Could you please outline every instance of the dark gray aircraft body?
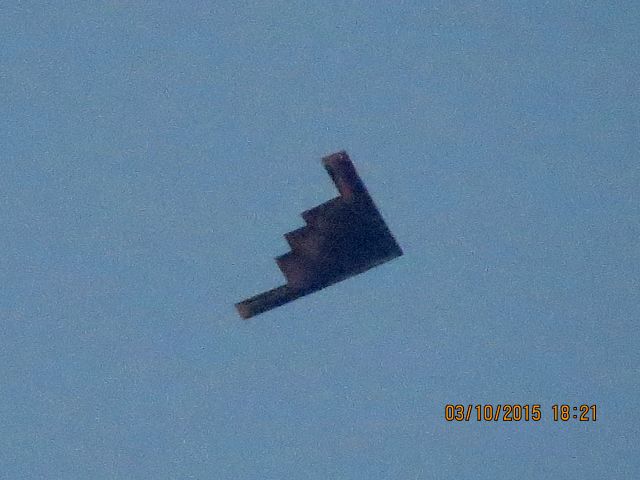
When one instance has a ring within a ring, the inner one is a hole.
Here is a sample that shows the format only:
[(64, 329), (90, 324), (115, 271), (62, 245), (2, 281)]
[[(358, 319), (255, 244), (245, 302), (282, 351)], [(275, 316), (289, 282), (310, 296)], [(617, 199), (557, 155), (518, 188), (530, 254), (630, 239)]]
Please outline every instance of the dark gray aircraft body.
[(339, 191), (339, 196), (301, 214), (307, 225), (284, 235), (292, 250), (276, 258), (276, 262), (287, 280), (286, 284), (242, 301), (236, 305), (241, 316), (246, 319), (274, 308), (360, 273), (402, 255), (402, 251), (392, 235), (368, 193), (346, 152), (339, 152), (323, 158), (323, 164)]

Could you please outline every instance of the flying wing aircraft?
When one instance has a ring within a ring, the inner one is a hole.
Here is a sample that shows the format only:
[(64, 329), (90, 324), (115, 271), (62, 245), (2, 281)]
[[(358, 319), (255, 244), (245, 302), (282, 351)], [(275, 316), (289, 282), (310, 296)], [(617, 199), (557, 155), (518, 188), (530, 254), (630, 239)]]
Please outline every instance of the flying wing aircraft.
[(267, 311), (377, 266), (403, 254), (375, 205), (346, 152), (342, 151), (323, 158), (322, 163), (338, 189), (339, 196), (301, 213), (306, 225), (284, 235), (291, 248), (290, 252), (276, 258), (276, 262), (287, 280), (286, 284), (244, 300), (235, 304), (240, 316), (246, 319)]

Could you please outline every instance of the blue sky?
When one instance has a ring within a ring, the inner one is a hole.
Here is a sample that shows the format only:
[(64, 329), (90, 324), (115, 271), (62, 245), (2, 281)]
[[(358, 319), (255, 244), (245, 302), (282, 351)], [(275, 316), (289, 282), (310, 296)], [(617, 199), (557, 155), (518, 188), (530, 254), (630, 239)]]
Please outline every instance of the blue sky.
[[(140, 479), (633, 478), (639, 475), (640, 314), (639, 9), (637, 2), (467, 2), (151, 2), (6, 2), (0, 6), (0, 140), (3, 146), (0, 173), (0, 477), (32, 479)], [(284, 282), (273, 258), (288, 249), (282, 235), (304, 224), (298, 214), (336, 195), (320, 157), (345, 148), (405, 253), (404, 257), (249, 321), (240, 321), (233, 303)], [(445, 404), (542, 404), (542, 422), (445, 423)], [(553, 422), (551, 404), (597, 404), (596, 423)]]

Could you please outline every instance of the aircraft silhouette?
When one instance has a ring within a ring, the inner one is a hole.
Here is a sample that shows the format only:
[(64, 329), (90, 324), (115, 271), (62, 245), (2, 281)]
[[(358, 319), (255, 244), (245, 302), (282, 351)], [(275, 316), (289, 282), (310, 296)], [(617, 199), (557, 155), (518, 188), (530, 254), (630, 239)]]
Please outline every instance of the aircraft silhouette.
[(346, 152), (342, 151), (323, 158), (322, 162), (341, 195), (320, 205), (303, 212), (301, 217), (307, 222), (305, 226), (284, 235), (291, 248), (290, 252), (276, 258), (276, 262), (287, 280), (286, 284), (244, 300), (235, 304), (240, 316), (246, 319), (267, 311), (377, 266), (403, 254), (375, 205)]

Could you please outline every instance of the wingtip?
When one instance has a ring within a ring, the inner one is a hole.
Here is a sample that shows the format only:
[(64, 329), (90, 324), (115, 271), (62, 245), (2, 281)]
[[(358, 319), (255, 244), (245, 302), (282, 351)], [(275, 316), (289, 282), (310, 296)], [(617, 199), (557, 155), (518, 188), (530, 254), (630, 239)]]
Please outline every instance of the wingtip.
[(247, 319), (251, 318), (253, 315), (249, 307), (245, 304), (241, 303), (237, 303), (235, 306), (241, 318), (246, 320)]
[(341, 150), (334, 153), (323, 157), (322, 162), (324, 166), (329, 165), (333, 163), (342, 161), (346, 161), (351, 162), (347, 152), (345, 150)]

